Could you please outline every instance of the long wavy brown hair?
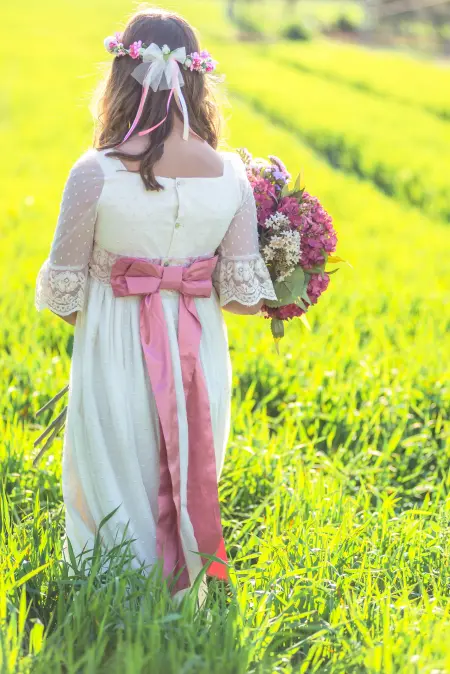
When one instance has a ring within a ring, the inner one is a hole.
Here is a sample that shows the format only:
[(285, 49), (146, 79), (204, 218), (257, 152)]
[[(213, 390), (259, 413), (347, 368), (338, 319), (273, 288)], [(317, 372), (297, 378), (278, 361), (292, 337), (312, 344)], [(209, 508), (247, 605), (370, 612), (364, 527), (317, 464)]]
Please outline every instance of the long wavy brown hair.
[[(97, 95), (96, 114), (97, 119), (94, 144), (97, 149), (113, 149), (106, 155), (140, 163), (139, 171), (147, 190), (159, 190), (164, 189), (155, 178), (154, 165), (163, 155), (165, 141), (173, 129), (174, 114), (183, 119), (175, 100), (171, 103), (167, 120), (149, 135), (149, 145), (139, 154), (130, 154), (116, 147), (122, 142), (136, 115), (142, 92), (142, 86), (130, 75), (139, 62), (127, 56), (115, 56), (110, 70)], [(172, 49), (185, 46), (187, 54), (199, 51), (199, 44), (193, 29), (179, 14), (157, 9), (143, 9), (134, 14), (127, 23), (123, 35), (123, 43), (126, 48), (139, 39), (147, 46), (153, 42), (162, 47), (165, 43)], [(183, 94), (187, 105), (191, 129), (215, 149), (218, 145), (221, 122), (220, 112), (213, 95), (214, 77), (183, 69)], [(152, 127), (165, 117), (169, 90), (153, 92), (150, 88), (141, 118), (136, 128), (136, 132)]]

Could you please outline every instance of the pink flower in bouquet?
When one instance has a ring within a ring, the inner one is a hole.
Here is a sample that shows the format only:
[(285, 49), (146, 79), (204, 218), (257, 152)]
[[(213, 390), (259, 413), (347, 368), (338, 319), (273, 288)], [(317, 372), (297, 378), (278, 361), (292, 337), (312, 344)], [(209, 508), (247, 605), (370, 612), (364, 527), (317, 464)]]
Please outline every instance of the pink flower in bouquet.
[(280, 202), (278, 210), (282, 213), (288, 217), (294, 227), (299, 227), (302, 223), (302, 218), (300, 212), (300, 206), (298, 200), (294, 197), (284, 197)]
[(302, 223), (301, 227), (302, 235), (302, 254), (300, 263), (303, 268), (308, 269), (322, 265), (324, 260), (322, 250), (329, 254), (335, 251), (337, 243), (337, 236), (332, 224), (332, 219), (322, 206), (317, 198), (312, 196), (305, 191), (303, 195), (302, 201), (300, 209), (302, 214)]
[(327, 288), (329, 284), (330, 278), (328, 274), (324, 272), (324, 275), (317, 274), (313, 274), (310, 279), (308, 285), (307, 290), (308, 296), (311, 300), (311, 304), (316, 304), (320, 296)]
[(302, 253), (300, 259), (300, 266), (306, 270), (322, 265), (324, 259), (320, 249), (317, 249), (310, 246), (308, 241), (305, 237), (302, 240)]
[(274, 212), (276, 203), (275, 199), (276, 199), (275, 187), (270, 181), (264, 178), (256, 178), (251, 174), (250, 179), (253, 189), (258, 215), (258, 221), (261, 226), (263, 226), (266, 219)]
[(295, 304), (290, 304), (276, 308), (271, 308), (267, 306), (264, 307), (264, 311), (266, 312), (268, 318), (275, 318), (281, 320), (289, 320), (293, 318), (298, 317), (305, 313), (304, 310), (299, 307)]

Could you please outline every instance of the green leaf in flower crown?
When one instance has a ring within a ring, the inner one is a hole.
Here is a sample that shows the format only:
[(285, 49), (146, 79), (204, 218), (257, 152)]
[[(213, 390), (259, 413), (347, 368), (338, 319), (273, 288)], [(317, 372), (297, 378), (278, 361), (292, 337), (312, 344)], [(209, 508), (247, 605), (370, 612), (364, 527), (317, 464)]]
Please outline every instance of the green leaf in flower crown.
[(335, 268), (337, 269), (330, 270), (326, 270), (325, 273), (327, 273), (329, 275), (333, 274), (339, 271), (340, 268)]

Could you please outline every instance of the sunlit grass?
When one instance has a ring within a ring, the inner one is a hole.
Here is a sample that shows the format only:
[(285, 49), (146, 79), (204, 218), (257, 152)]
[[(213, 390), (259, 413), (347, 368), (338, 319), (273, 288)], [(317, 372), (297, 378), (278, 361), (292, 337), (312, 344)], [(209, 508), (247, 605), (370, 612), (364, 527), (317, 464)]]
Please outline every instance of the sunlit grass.
[(370, 180), (383, 192), (418, 207), (433, 216), (450, 221), (450, 200), (446, 176), (450, 165), (450, 124), (418, 108), (412, 108), (393, 100), (387, 101), (382, 98), (292, 67), (285, 53), (283, 58), (276, 57), (276, 48), (271, 52), (263, 45), (219, 45), (218, 55), (226, 65), (228, 86), (232, 92), (250, 102), (274, 123), (285, 126), (290, 132), (306, 142), (334, 166), (353, 174)]
[(288, 57), (291, 64), (304, 70), (318, 75), (328, 80), (344, 83), (348, 86), (380, 96), (401, 102), (415, 108), (421, 108), (439, 117), (450, 119), (450, 69), (445, 61), (439, 65), (428, 59), (409, 54), (401, 54), (386, 50), (375, 50), (350, 44), (341, 44), (328, 40), (318, 40), (310, 43), (292, 45), (287, 43), (269, 47), (271, 53), (281, 58)]
[[(235, 37), (216, 2), (179, 2), (176, 6), (204, 31), (206, 46), (221, 59), (231, 91), (227, 141), (230, 147), (246, 145), (255, 154), (279, 153), (292, 171), (303, 168), (305, 180), (334, 216), (339, 235), (339, 252), (354, 264), (335, 275), (329, 292), (310, 316), (312, 333), (290, 324), (279, 356), (272, 344), (266, 320), (228, 317), (234, 377), (233, 425), (220, 490), (225, 537), (231, 561), (232, 584), (226, 589), (213, 582), (207, 605), (198, 613), (190, 598), (177, 607), (163, 584), (128, 567), (126, 546), (104, 557), (98, 554), (93, 574), (80, 567), (71, 578), (61, 560), (62, 531), (60, 440), (38, 469), (32, 467), (32, 444), (39, 431), (33, 413), (67, 381), (73, 331), (50, 313), (37, 315), (32, 304), (35, 275), (48, 250), (64, 182), (70, 166), (91, 141), (90, 119), (86, 104), (96, 81), (96, 62), (103, 60), (102, 37), (112, 32), (130, 7), (117, 0), (61, 4), (49, 0), (47, 15), (29, 2), (21, 14), (12, 5), (2, 11), (11, 31), (0, 45), (4, 69), (0, 129), (6, 160), (0, 168), (0, 196), (5, 208), (1, 223), (0, 364), (1, 371), (0, 672), (135, 674), (141, 672), (219, 674), (392, 672), (450, 672), (449, 564), (449, 377), (447, 361), (450, 350), (448, 225), (380, 192), (369, 172), (365, 180), (330, 167), (326, 153), (314, 154), (303, 131), (289, 131), (300, 120), (290, 112), (294, 97), (279, 94), (279, 64), (270, 52), (260, 59), (266, 75), (248, 79), (256, 60), (253, 48), (226, 44)], [(380, 105), (380, 125), (395, 117), (399, 135), (408, 106), (364, 92), (363, 102)], [(10, 54), (16, 35), (40, 53), (26, 87), (17, 74), (30, 65), (28, 53)], [(425, 152), (429, 130), (444, 122), (422, 111), (424, 141), (417, 139), (416, 153)], [(343, 99), (354, 94), (346, 82), (334, 85)], [(314, 89), (295, 93), (315, 105)], [(375, 161), (390, 161), (379, 144)], [(321, 124), (334, 125), (332, 110)], [(293, 71), (300, 88), (306, 81)]]
[(266, 38), (273, 39), (280, 36), (287, 26), (297, 25), (306, 26), (314, 33), (323, 30), (335, 28), (338, 21), (344, 19), (356, 28), (361, 27), (364, 21), (364, 7), (353, 0), (334, 0), (330, 2), (326, 0), (305, 0), (294, 2), (287, 0), (264, 0), (257, 2), (243, 2), (237, 3), (236, 10), (237, 26), (257, 31)]

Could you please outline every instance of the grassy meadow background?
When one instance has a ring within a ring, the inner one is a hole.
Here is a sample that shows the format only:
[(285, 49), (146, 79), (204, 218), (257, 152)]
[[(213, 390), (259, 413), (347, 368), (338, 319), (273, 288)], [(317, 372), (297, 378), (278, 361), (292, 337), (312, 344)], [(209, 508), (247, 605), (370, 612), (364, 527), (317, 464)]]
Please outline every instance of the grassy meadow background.
[(401, 53), (373, 51), (318, 39), (308, 43), (242, 42), (216, 0), (173, 0), (165, 5), (184, 14), (200, 31), (203, 45), (214, 54), (226, 76), (226, 148), (245, 146), (255, 154), (277, 153), (294, 173), (303, 168), (305, 181), (333, 215), (339, 235), (338, 253), (353, 263), (335, 274), (326, 297), (310, 313), (311, 332), (290, 324), (278, 355), (272, 344), (268, 322), (259, 317), (227, 317), (234, 372), (233, 427), (219, 493), (233, 582), (226, 592), (214, 583), (205, 609), (196, 613), (192, 600), (175, 607), (158, 580), (125, 570), (120, 553), (111, 554), (109, 572), (86, 574), (81, 564), (71, 578), (60, 562), (63, 525), (60, 480), (60, 440), (36, 470), (32, 465), (34, 441), (40, 430), (33, 413), (68, 380), (73, 330), (49, 312), (37, 313), (33, 305), (35, 276), (50, 247), (64, 183), (72, 163), (91, 143), (92, 124), (87, 105), (105, 61), (102, 38), (118, 29), (134, 5), (120, 0), (26, 0), (1, 6), (0, 169), (0, 372), (0, 673), (107, 674), (375, 673), (444, 674), (450, 671), (450, 479), (449, 475), (450, 233), (450, 67)]

